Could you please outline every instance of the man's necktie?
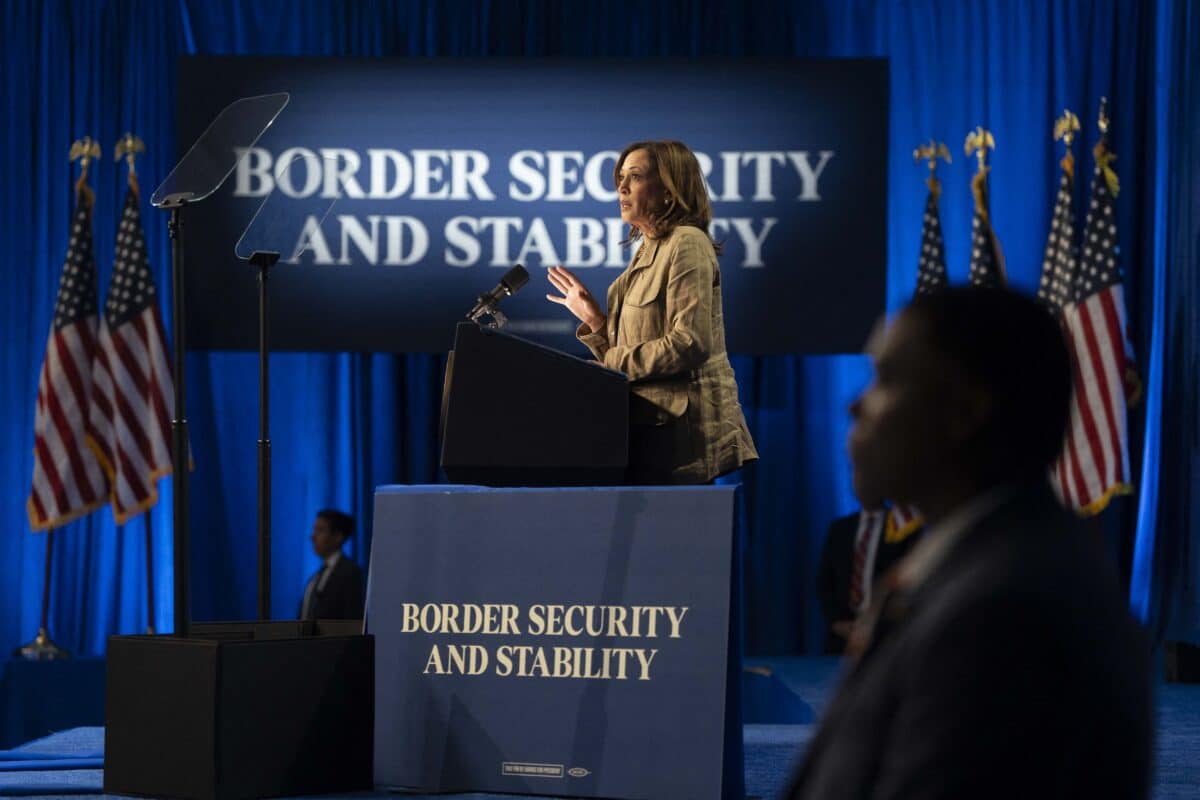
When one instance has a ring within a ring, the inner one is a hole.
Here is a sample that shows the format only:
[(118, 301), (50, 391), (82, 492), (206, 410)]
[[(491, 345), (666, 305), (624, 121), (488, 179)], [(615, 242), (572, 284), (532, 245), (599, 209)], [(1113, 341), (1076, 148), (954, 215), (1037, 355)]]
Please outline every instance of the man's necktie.
[(860, 514), (859, 526), (856, 537), (849, 592), (849, 605), (851, 612), (857, 614), (862, 604), (864, 595), (866, 563), (877, 521), (877, 512), (864, 512)]

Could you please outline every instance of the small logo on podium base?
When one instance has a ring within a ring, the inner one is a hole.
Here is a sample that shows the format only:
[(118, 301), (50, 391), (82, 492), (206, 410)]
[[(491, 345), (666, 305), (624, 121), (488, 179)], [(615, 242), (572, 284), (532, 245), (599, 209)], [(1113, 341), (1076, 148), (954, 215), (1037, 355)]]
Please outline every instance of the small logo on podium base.
[(502, 774), (508, 776), (531, 777), (563, 778), (565, 769), (562, 764), (552, 764), (521, 762), (502, 762)]

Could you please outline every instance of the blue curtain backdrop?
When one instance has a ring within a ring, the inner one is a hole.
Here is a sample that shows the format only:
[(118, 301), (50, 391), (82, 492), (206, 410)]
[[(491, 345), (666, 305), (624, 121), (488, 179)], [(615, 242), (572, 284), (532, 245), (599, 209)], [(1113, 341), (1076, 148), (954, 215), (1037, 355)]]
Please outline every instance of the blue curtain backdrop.
[[(73, 172), (65, 157), (74, 138), (97, 136), (107, 150), (92, 175), (98, 198), (95, 229), (101, 288), (107, 286), (124, 179), (112, 162), (111, 145), (128, 129), (140, 135), (150, 148), (139, 167), (143, 186), (156, 186), (175, 161), (176, 62), (184, 54), (434, 57), (887, 57), (891, 66), (890, 163), (877, 188), (889, 198), (888, 308), (902, 307), (914, 287), (925, 174), (910, 161), (913, 146), (934, 136), (949, 143), (956, 161), (944, 170), (943, 223), (952, 280), (966, 278), (972, 164), (959, 149), (967, 131), (981, 123), (995, 133), (992, 212), (1016, 287), (1036, 286), (1060, 156), (1050, 139), (1052, 120), (1067, 106), (1086, 124), (1077, 155), (1089, 172), (1099, 97), (1110, 97), (1122, 187), (1118, 207), (1134, 343), (1148, 391), (1145, 405), (1135, 412), (1133, 459), (1147, 464), (1141, 496), (1108, 512), (1118, 554), (1132, 551), (1133, 601), (1158, 634), (1200, 640), (1198, 530), (1197, 334), (1200, 183), (1197, 12), (1186, 0), (1024, 0), (966, 3), (957, 0), (778, 2), (376, 2), (192, 0), (5, 0), (0, 21), (4, 81), (2, 130), (4, 187), (0, 196), (0, 357), (5, 365), (0, 390), (0, 559), (10, 575), (0, 588), (0, 646), (9, 648), (32, 636), (39, 620), (45, 538), (30, 533), (24, 506), (29, 487), (36, 383), (66, 242)], [(433, 355), (287, 354), (272, 360), (274, 475), (274, 615), (294, 615), (306, 577), (317, 567), (306, 538), (316, 508), (344, 507), (361, 521), (350, 553), (365, 565), (369, 548), (371, 493), (375, 484), (437, 481), (435, 430), (443, 360)], [(747, 649), (752, 654), (816, 652), (822, 637), (812, 578), (826, 524), (855, 507), (844, 448), (847, 405), (870, 377), (863, 356), (807, 357), (734, 358), (741, 395), (763, 461), (741, 476), (747, 486), (741, 524), (746, 557)], [(194, 454), (192, 548), (195, 619), (250, 619), (255, 609), (255, 517), (256, 361), (252, 353), (190, 353), (188, 405)], [(57, 532), (51, 630), (60, 643), (80, 653), (103, 653), (107, 634), (140, 631), (146, 625), (144, 521), (117, 530), (107, 509)], [(171, 629), (170, 481), (152, 514), (157, 628)], [(165, 219), (143, 207), (153, 264), (160, 288), (169, 287)]]
[(1153, 79), (1145, 86), (1150, 117), (1159, 123), (1147, 126), (1146, 158), (1147, 214), (1139, 255), (1140, 311), (1144, 321), (1140, 332), (1147, 354), (1148, 385), (1141, 494), (1139, 498), (1131, 592), (1134, 609), (1152, 624), (1154, 633), (1200, 643), (1200, 437), (1200, 400), (1198, 342), (1200, 338), (1200, 10), (1195, 3), (1163, 4), (1152, 24), (1157, 45), (1149, 67)]

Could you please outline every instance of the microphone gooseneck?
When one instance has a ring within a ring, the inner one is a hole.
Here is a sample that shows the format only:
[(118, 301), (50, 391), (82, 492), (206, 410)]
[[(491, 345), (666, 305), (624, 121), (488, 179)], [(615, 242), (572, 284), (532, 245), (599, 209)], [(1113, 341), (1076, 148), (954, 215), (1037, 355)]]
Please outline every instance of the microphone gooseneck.
[(511, 296), (521, 289), (529, 280), (529, 275), (526, 269), (521, 265), (517, 264), (505, 273), (498, 284), (490, 291), (479, 296), (474, 307), (468, 314), (467, 318), (476, 322), (482, 315), (495, 313), (497, 304), (505, 297)]

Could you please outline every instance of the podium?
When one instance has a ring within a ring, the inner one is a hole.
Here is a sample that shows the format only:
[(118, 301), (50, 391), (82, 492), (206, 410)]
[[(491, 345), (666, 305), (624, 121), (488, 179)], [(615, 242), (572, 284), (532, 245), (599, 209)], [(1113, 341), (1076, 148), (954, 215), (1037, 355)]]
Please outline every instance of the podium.
[(443, 397), (441, 466), (452, 483), (492, 486), (579, 486), (618, 485), (623, 481), (628, 459), (629, 389), (624, 375), (562, 352), (471, 323), (459, 323), (447, 368)]
[(738, 553), (733, 544), (734, 486), (518, 488), (432, 485), (376, 488), (367, 621), (376, 642), (374, 772), (376, 785), (432, 792), (494, 792), (565, 797), (718, 800), (742, 797)]

